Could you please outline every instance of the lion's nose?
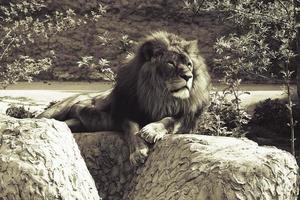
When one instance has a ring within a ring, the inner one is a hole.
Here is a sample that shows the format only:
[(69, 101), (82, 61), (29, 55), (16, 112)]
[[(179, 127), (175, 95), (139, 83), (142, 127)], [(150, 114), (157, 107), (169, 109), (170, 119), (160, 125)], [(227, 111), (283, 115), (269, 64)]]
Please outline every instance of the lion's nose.
[(191, 76), (193, 75), (188, 74), (181, 74), (180, 77), (187, 81), (194, 76)]

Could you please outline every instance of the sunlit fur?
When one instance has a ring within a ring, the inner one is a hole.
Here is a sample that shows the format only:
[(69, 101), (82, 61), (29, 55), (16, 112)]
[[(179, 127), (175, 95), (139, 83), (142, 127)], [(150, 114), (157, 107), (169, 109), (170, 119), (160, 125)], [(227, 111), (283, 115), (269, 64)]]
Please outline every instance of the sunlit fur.
[[(166, 117), (172, 117), (181, 122), (178, 124), (180, 132), (189, 132), (195, 125), (197, 120), (209, 102), (210, 77), (203, 59), (199, 52), (196, 41), (187, 41), (176, 35), (165, 32), (157, 32), (152, 34), (142, 41), (138, 47), (136, 52), (123, 67), (119, 69), (115, 86), (112, 91), (104, 94), (97, 94), (93, 95), (87, 94), (71, 97), (53, 106), (38, 116), (65, 120), (74, 118), (79, 120), (80, 127), (72, 128), (71, 126), (72, 131), (97, 131), (112, 130), (123, 131), (122, 126), (124, 121), (129, 120), (138, 124), (140, 128), (152, 122), (158, 121)], [(187, 55), (192, 62), (193, 66), (192, 71), (192, 78), (187, 81), (187, 88), (174, 92), (169, 91), (175, 85), (171, 83), (177, 82), (178, 77), (168, 77), (168, 73), (159, 74), (159, 71), (167, 69), (166, 60), (171, 58), (167, 56), (168, 52), (180, 52)]]

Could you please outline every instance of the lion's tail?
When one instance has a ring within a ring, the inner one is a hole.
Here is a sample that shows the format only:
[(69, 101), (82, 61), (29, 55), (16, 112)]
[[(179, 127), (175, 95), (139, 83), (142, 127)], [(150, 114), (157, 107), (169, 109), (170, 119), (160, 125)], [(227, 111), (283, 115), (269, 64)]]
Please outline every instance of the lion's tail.
[(37, 116), (36, 118), (53, 118), (57, 120), (63, 121), (66, 120), (67, 116), (69, 113), (73, 105), (79, 102), (80, 100), (80, 98), (78, 98), (82, 95), (74, 95), (76, 96), (72, 96), (53, 105)]
[(37, 118), (53, 118), (57, 120), (63, 121), (67, 120), (69, 114), (71, 110), (75, 104), (78, 104), (82, 106), (88, 106), (95, 105), (95, 103), (99, 110), (100, 109), (106, 106), (109, 102), (109, 98), (107, 98), (111, 92), (113, 90), (112, 89), (102, 92), (93, 92), (78, 94), (65, 99), (55, 104), (37, 116)]

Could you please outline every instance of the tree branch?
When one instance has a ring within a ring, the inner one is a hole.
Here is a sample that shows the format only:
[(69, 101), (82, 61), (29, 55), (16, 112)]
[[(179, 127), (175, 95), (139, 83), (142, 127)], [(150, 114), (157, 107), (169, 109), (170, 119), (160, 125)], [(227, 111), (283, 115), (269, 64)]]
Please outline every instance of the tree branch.
[(7, 52), (9, 49), (9, 48), (15, 40), (15, 38), (13, 38), (6, 47), (2, 53), (0, 57), (0, 62), (2, 60), (4, 56)]

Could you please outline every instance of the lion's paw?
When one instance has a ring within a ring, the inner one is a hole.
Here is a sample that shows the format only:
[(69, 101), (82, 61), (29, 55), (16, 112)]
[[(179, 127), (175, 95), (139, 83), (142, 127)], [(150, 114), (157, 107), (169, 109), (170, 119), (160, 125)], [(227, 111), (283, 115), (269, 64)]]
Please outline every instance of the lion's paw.
[(148, 152), (149, 150), (147, 146), (146, 148), (140, 149), (135, 150), (135, 151), (130, 154), (130, 161), (131, 165), (135, 166), (145, 163), (146, 160), (148, 156)]
[(145, 126), (140, 130), (139, 135), (146, 141), (150, 143), (154, 143), (159, 140), (163, 138), (168, 132), (164, 125), (160, 123), (151, 123)]
[(143, 139), (138, 136), (136, 136), (136, 142), (137, 143), (133, 144), (130, 154), (130, 157), (129, 157), (131, 165), (136, 166), (140, 165), (141, 164), (145, 163), (146, 160), (148, 156), (149, 149), (147, 145)]

